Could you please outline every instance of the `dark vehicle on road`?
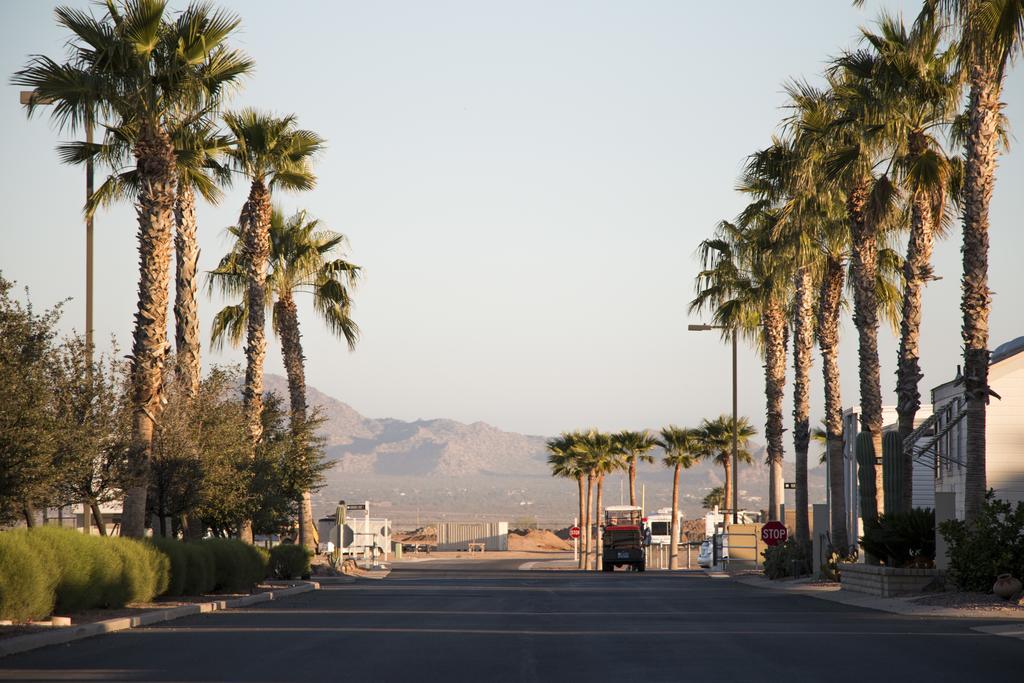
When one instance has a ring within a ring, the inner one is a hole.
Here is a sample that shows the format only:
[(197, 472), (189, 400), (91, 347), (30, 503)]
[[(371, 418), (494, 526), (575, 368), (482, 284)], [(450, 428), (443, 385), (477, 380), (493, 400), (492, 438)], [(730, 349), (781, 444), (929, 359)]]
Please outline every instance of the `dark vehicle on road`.
[(606, 519), (602, 534), (603, 551), (602, 558), (602, 571), (612, 571), (617, 567), (623, 567), (637, 571), (644, 571), (646, 567), (645, 546), (649, 543), (648, 535), (644, 526), (640, 508), (632, 506), (614, 506), (606, 509)]

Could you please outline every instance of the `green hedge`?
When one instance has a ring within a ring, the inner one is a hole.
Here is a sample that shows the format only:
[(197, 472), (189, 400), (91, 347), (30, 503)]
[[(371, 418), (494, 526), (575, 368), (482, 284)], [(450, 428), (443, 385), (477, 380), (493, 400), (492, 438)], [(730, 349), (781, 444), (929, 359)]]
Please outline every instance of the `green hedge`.
[(236, 592), (248, 591), (266, 576), (268, 560), (267, 552), (235, 539), (206, 539), (198, 543), (213, 552), (215, 572), (214, 589), (219, 591)]
[(277, 545), (270, 550), (269, 557), (269, 569), (272, 576), (281, 579), (297, 579), (309, 576), (311, 569), (311, 563), (312, 553), (303, 546), (289, 543)]
[(248, 591), (266, 576), (269, 557), (267, 552), (237, 540), (211, 539), (198, 542), (184, 542), (160, 538), (141, 541), (133, 539), (85, 535), (74, 530), (51, 526), (0, 532), (0, 618), (19, 622), (43, 618), (54, 612), (72, 612), (95, 608), (117, 608), (131, 602), (147, 602), (160, 595), (200, 594), (218, 590), (237, 592)]
[(0, 618), (13, 620), (19, 622), (43, 618), (52, 613), (55, 601), (54, 585), (41, 554), (37, 550), (36, 544), (31, 543), (24, 532), (0, 532)]

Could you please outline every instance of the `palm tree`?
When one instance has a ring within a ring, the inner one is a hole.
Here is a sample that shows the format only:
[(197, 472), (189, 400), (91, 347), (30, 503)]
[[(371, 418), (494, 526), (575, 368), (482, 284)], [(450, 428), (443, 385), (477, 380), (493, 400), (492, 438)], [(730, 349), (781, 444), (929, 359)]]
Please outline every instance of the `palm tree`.
[(969, 87), (963, 194), (963, 289), (961, 307), (963, 318), (962, 335), (964, 343), (964, 382), (967, 431), (966, 456), (965, 517), (972, 521), (981, 509), (986, 493), (986, 407), (991, 391), (988, 381), (988, 321), (991, 295), (988, 287), (989, 207), (994, 188), (1001, 124), (1001, 91), (1008, 67), (1024, 46), (1024, 4), (1018, 0), (926, 0), (921, 19), (927, 22), (940, 13), (948, 17), (956, 28), (958, 43), (958, 58)]
[(678, 567), (679, 523), (679, 493), (681, 470), (691, 468), (699, 451), (699, 445), (695, 433), (691, 430), (671, 425), (660, 430), (660, 438), (657, 442), (658, 446), (664, 450), (665, 454), (663, 462), (666, 466), (673, 467), (673, 488), (672, 499), (671, 538), (669, 569), (674, 570)]
[[(711, 458), (713, 462), (723, 468), (725, 501), (726, 509), (731, 502), (733, 481), (732, 461), (733, 425), (731, 416), (722, 415), (714, 419), (704, 419), (694, 435), (700, 458)], [(750, 438), (757, 434), (757, 430), (751, 426), (746, 417), (738, 417), (736, 432), (738, 446), (737, 459), (740, 463), (753, 464), (753, 458), (747, 447)]]
[[(547, 440), (546, 445), (549, 452), (548, 461), (554, 476), (570, 478), (576, 480), (578, 487), (578, 518), (581, 530), (587, 526), (586, 511), (584, 492), (584, 482), (586, 471), (575, 449), (575, 445), (578, 439), (577, 433), (563, 432), (560, 436)], [(578, 569), (584, 569), (586, 565), (586, 554), (581, 552), (578, 559)]]
[[(218, 159), (230, 145), (230, 138), (219, 133), (209, 116), (196, 120), (189, 119), (175, 125), (171, 132), (178, 172), (174, 238), (175, 258), (175, 373), (191, 398), (198, 393), (200, 378), (200, 348), (196, 277), (199, 251), (196, 236), (197, 227), (195, 203), (197, 193), (212, 205), (218, 203), (223, 195), (221, 187), (230, 184), (230, 174)], [(87, 201), (86, 210), (90, 216), (99, 208), (119, 201), (132, 202), (139, 191), (139, 178), (132, 151), (137, 130), (132, 126), (110, 129), (102, 144), (70, 143), (58, 147), (65, 163), (81, 164), (91, 160), (108, 166), (112, 172)]]
[[(941, 141), (934, 131), (946, 129), (952, 121), (961, 91), (960, 79), (953, 69), (955, 50), (941, 48), (943, 29), (933, 21), (919, 21), (909, 33), (900, 19), (883, 14), (878, 23), (878, 34), (862, 28), (863, 37), (871, 48), (845, 54), (839, 61), (846, 74), (865, 84), (872, 97), (865, 98), (863, 114), (869, 121), (888, 130), (885, 155), (909, 204), (910, 227), (906, 258), (903, 267), (903, 289), (896, 391), (897, 395), (898, 431), (904, 438), (913, 431), (916, 413), (920, 406), (919, 382), (922, 377), (919, 360), (921, 305), (922, 287), (931, 277), (931, 259), (933, 236), (942, 228), (951, 187), (958, 176), (958, 162), (946, 155)], [(901, 508), (908, 511), (912, 508), (912, 481), (908, 479), (902, 491)], [(908, 450), (904, 455), (904, 467), (912, 468), (912, 455)]]
[(779, 519), (782, 499), (783, 420), (782, 416), (785, 379), (787, 321), (784, 302), (789, 296), (791, 257), (785, 251), (776, 229), (780, 218), (779, 212), (764, 202), (755, 200), (742, 212), (736, 224), (721, 221), (714, 238), (703, 242), (699, 248), (703, 269), (697, 276), (697, 296), (688, 306), (691, 312), (712, 308), (715, 322), (728, 332), (736, 328), (755, 343), (763, 354), (765, 371), (767, 461), (770, 469), (769, 494), (769, 519)]
[(166, 343), (170, 249), (177, 189), (176, 161), (171, 132), (175, 118), (184, 109), (200, 117), (222, 91), (248, 70), (252, 63), (242, 55), (223, 46), (240, 22), (234, 16), (201, 3), (192, 3), (172, 21), (167, 15), (164, 0), (125, 0), (107, 3), (107, 14), (100, 18), (80, 10), (63, 7), (56, 8), (57, 22), (71, 32), (71, 58), (63, 65), (46, 56), (36, 56), (12, 78), (15, 84), (35, 89), (36, 97), (27, 105), (30, 115), (41, 102), (53, 100), (52, 115), (60, 124), (75, 127), (82, 123), (82, 112), (93, 106), (117, 127), (134, 126), (138, 131), (133, 147), (139, 179), (137, 207), (140, 277), (130, 368), (133, 410), (131, 470), (123, 504), (122, 533), (127, 536), (143, 536), (145, 528), (146, 495), (153, 434), (162, 408), (161, 389)]
[(601, 532), (603, 504), (603, 484), (605, 476), (609, 473), (622, 468), (622, 454), (616, 440), (609, 434), (592, 429), (580, 435), (577, 448), (586, 454), (586, 463), (589, 468), (588, 479), (592, 476), (596, 484), (596, 498), (594, 510), (595, 538), (593, 545), (594, 551), (594, 562), (593, 567), (595, 571), (601, 568), (601, 562), (603, 547), (603, 540)]
[(708, 510), (712, 510), (716, 508), (722, 508), (724, 505), (724, 487), (713, 487), (710, 492), (702, 499), (702, 507)]
[[(310, 165), (313, 156), (323, 148), (325, 142), (315, 133), (297, 128), (295, 115), (279, 117), (251, 109), (225, 113), (224, 120), (237, 142), (227, 153), (232, 168), (250, 181), (250, 191), (239, 218), (247, 280), (246, 303), (248, 310), (246, 337), (246, 372), (243, 396), (250, 439), (254, 447), (262, 435), (263, 379), (263, 365), (266, 351), (264, 298), (267, 262), (270, 254), (271, 191), (276, 188), (299, 191), (311, 189), (317, 182)], [(240, 528), (242, 539), (251, 540), (251, 524), (245, 521)]]
[(629, 498), (631, 506), (636, 506), (636, 470), (638, 461), (653, 462), (654, 458), (648, 452), (658, 445), (657, 440), (645, 430), (638, 432), (624, 430), (615, 435), (619, 448), (622, 452), (628, 464)]
[[(271, 215), (269, 266), (266, 278), (265, 305), (272, 310), (272, 328), (281, 340), (282, 358), (288, 381), (293, 436), (299, 439), (304, 433), (308, 415), (304, 360), (295, 294), (311, 294), (315, 311), (333, 334), (345, 339), (350, 350), (354, 350), (360, 331), (351, 317), (351, 300), (349, 290), (355, 283), (360, 269), (343, 258), (332, 258), (333, 253), (345, 244), (344, 235), (320, 228), (320, 222), (301, 210), (286, 219), (281, 209), (275, 207)], [(249, 313), (247, 293), (248, 279), (244, 236), (240, 228), (234, 227), (228, 230), (235, 238), (232, 249), (209, 275), (209, 283), (224, 295), (243, 298), (241, 303), (225, 307), (215, 316), (210, 341), (219, 348), (226, 338), (234, 345), (239, 345), (247, 329)], [(299, 523), (300, 541), (309, 548), (313, 546), (313, 522), (310, 494), (304, 491), (300, 507)], [(300, 443), (296, 449), (298, 453), (306, 453)]]

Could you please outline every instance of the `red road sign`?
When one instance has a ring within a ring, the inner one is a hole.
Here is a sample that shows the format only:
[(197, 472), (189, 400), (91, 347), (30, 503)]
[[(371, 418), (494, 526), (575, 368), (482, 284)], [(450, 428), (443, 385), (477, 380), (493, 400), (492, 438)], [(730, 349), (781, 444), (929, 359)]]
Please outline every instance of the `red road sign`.
[(785, 542), (788, 538), (788, 532), (785, 526), (780, 521), (770, 521), (763, 525), (761, 532), (761, 539), (766, 545), (773, 546), (779, 545)]
[(580, 528), (578, 526), (574, 526), (569, 529), (569, 534), (570, 538), (574, 539), (578, 539), (581, 534)]

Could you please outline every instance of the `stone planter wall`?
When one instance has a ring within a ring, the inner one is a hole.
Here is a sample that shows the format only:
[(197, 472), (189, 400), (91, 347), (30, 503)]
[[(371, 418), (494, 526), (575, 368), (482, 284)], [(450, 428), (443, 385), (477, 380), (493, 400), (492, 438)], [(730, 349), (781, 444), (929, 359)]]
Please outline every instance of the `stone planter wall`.
[(892, 597), (918, 594), (942, 576), (942, 571), (935, 569), (905, 569), (850, 563), (840, 564), (842, 590), (865, 593), (883, 597)]

